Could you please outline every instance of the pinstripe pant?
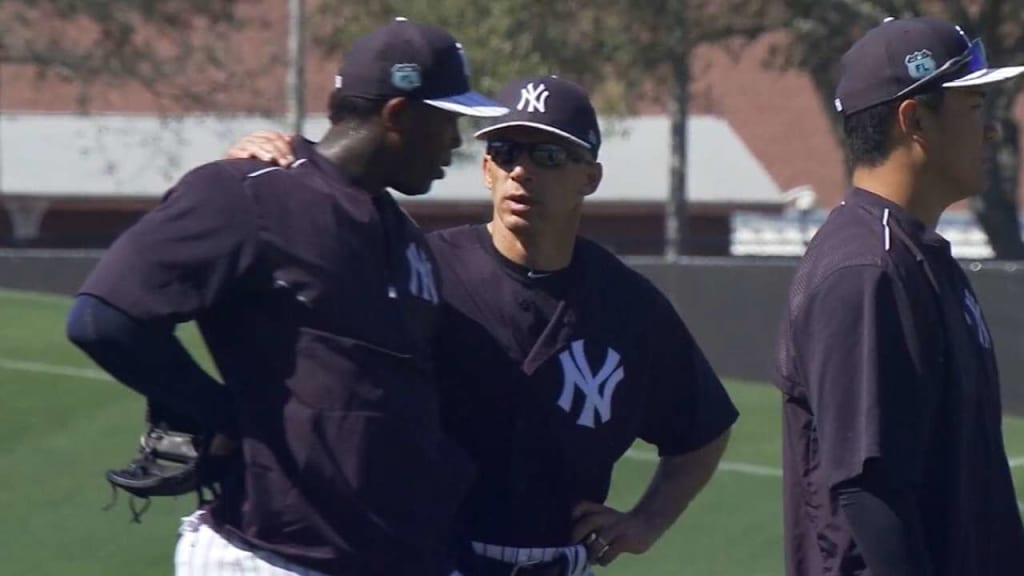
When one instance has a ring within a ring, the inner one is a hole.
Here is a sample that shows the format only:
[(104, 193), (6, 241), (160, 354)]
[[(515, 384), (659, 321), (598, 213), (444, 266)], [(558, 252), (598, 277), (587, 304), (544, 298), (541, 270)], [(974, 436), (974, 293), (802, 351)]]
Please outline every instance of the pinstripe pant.
[[(270, 552), (248, 549), (230, 542), (199, 519), (206, 512), (199, 511), (187, 517), (183, 518), (179, 530), (179, 538), (175, 552), (175, 576), (328, 576), (320, 572), (294, 564)], [(459, 572), (455, 571), (449, 576), (462, 576)]]
[(200, 520), (204, 512), (197, 512), (182, 519), (175, 555), (175, 576), (327, 576), (320, 572), (299, 566), (281, 558), (275, 554), (264, 551), (247, 549), (229, 541)]

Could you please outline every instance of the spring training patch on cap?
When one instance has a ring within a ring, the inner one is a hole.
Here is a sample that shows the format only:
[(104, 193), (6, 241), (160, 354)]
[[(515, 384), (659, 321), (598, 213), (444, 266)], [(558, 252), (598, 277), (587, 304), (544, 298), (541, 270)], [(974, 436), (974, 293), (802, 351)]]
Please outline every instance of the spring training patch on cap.
[(412, 91), (422, 85), (422, 78), (419, 65), (414, 63), (400, 63), (392, 66), (391, 71), (391, 82), (393, 86), (405, 91)]
[(906, 66), (909, 74), (913, 78), (918, 79), (926, 77), (933, 73), (938, 67), (933, 57), (932, 52), (926, 49), (922, 49), (906, 56), (904, 60)]

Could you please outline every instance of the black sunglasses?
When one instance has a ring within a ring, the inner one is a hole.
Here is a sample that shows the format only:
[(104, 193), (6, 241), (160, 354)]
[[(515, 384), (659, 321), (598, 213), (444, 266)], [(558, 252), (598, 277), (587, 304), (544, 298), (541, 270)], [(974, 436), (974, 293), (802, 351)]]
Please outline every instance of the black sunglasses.
[(584, 164), (589, 164), (593, 162), (581, 155), (572, 154), (566, 147), (551, 143), (526, 143), (498, 140), (491, 140), (487, 142), (486, 152), (498, 166), (507, 167), (512, 166), (524, 152), (528, 155), (532, 163), (539, 167), (553, 169), (564, 167), (569, 163)]

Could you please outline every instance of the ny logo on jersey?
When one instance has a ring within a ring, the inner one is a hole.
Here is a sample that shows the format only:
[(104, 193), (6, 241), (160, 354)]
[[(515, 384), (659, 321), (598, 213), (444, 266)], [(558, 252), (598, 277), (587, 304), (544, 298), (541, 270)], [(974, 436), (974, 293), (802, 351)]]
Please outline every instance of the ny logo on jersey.
[(521, 89), (521, 97), (516, 107), (521, 112), (525, 107), (527, 112), (531, 113), (540, 111), (542, 113), (546, 112), (546, 101), (550, 94), (544, 84), (535, 84), (530, 81), (525, 88)]
[(411, 242), (406, 251), (410, 272), (409, 291), (414, 295), (437, 305), (439, 299), (434, 279), (431, 262), (420, 246)]
[(968, 324), (974, 327), (977, 332), (979, 343), (986, 349), (991, 348), (992, 343), (991, 338), (983, 318), (980, 307), (970, 290), (964, 289), (964, 312), (965, 318)]
[(577, 340), (571, 343), (570, 348), (560, 353), (559, 357), (563, 371), (564, 381), (562, 392), (557, 404), (567, 413), (571, 412), (577, 387), (584, 394), (584, 404), (576, 424), (591, 428), (595, 428), (595, 411), (603, 423), (607, 423), (612, 418), (612, 398), (616, 387), (624, 377), (624, 368), (621, 364), (621, 356), (614, 350), (608, 347), (604, 364), (595, 376), (584, 352), (584, 340)]

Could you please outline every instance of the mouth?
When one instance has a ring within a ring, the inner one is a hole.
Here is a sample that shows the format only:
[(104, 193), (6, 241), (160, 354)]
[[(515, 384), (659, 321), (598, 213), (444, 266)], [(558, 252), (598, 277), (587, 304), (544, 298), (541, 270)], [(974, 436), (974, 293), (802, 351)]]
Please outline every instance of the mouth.
[(538, 203), (535, 200), (526, 195), (518, 194), (506, 196), (505, 200), (509, 207), (510, 211), (514, 212), (527, 212)]

